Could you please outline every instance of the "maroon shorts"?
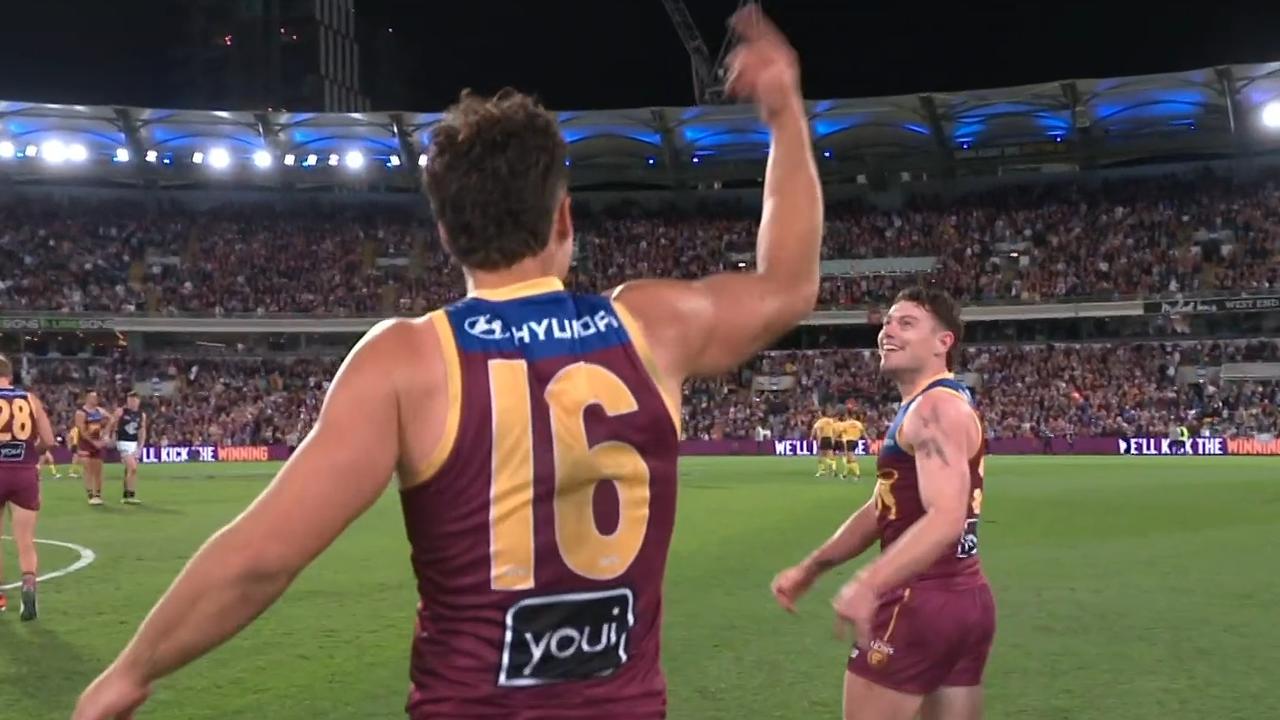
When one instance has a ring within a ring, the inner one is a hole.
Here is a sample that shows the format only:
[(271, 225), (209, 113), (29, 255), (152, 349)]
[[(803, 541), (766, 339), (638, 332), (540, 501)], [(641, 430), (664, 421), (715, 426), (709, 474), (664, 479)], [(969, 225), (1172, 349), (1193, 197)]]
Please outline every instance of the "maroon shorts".
[(102, 451), (103, 450), (90, 443), (82, 441), (77, 448), (77, 454), (88, 459), (101, 459)]
[(886, 598), (877, 610), (873, 627), (874, 639), (867, 650), (855, 647), (846, 666), (850, 672), (875, 684), (908, 694), (926, 695), (942, 687), (966, 687), (980, 685), (995, 633), (995, 603), (989, 586), (984, 580), (962, 589), (923, 586), (897, 591)]
[(34, 465), (9, 468), (0, 467), (0, 511), (8, 502), (26, 510), (35, 511), (40, 510), (40, 497), (39, 474), (38, 470)]

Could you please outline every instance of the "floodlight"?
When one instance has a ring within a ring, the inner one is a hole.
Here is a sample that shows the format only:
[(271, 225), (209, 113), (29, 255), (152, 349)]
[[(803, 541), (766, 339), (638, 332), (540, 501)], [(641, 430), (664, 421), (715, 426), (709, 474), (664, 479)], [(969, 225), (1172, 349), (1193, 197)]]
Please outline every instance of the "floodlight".
[(145, 161), (149, 163), (156, 163), (158, 159), (159, 155), (158, 151), (154, 150), (148, 150), (145, 155)]
[(313, 167), (317, 165), (319, 160), (318, 155), (314, 154), (310, 154), (306, 159), (303, 166), (311, 166)]
[(192, 160), (193, 164), (198, 165), (203, 165), (205, 158), (205, 153), (202, 151), (195, 151), (192, 156)]
[(66, 160), (68, 156), (67, 148), (61, 141), (55, 140), (51, 140), (44, 143), (40, 148), (40, 152), (46, 161), (51, 164), (60, 164)]
[(273, 159), (270, 153), (264, 150), (258, 150), (253, 155), (253, 164), (259, 168), (267, 168), (272, 165)]
[(337, 154), (330, 154), (328, 157), (328, 165), (331, 167), (337, 167), (340, 163), (340, 156)]
[(224, 148), (212, 148), (209, 153), (209, 162), (211, 166), (217, 169), (222, 169), (228, 167), (231, 161), (230, 153)]
[(400, 167), (402, 163), (401, 158), (397, 155), (391, 155), (389, 158), (388, 163), (390, 167)]
[(74, 162), (85, 162), (88, 158), (88, 152), (86, 147), (81, 144), (73, 144), (67, 147), (67, 155), (68, 159)]
[(291, 153), (285, 155), (283, 159), (283, 165), (291, 167), (295, 165), (296, 161), (296, 156)]
[(11, 159), (15, 157), (16, 153), (16, 148), (12, 142), (6, 141), (0, 141), (0, 158), (5, 159)]
[(418, 163), (419, 167), (425, 168), (428, 163), (428, 155), (424, 153), (419, 155)]
[(352, 170), (359, 170), (365, 165), (365, 157), (360, 151), (350, 151), (345, 156), (344, 161), (347, 167)]
[(130, 161), (130, 151), (126, 148), (122, 147), (116, 149), (115, 156), (115, 161), (121, 163), (126, 163)]
[(38, 156), (39, 152), (39, 147), (33, 144), (29, 144), (25, 149), (24, 153), (25, 157), (33, 158)]
[(1280, 129), (1280, 101), (1273, 101), (1265, 105), (1262, 112), (1262, 120), (1264, 125), (1269, 128), (1276, 129)]

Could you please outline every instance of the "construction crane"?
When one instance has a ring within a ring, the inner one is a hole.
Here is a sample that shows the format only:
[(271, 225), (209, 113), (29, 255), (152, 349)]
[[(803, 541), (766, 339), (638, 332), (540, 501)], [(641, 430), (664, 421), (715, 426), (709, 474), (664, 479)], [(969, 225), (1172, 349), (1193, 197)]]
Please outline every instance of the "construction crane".
[[(683, 0), (661, 0), (675, 27), (690, 57), (695, 99), (698, 104), (723, 104), (726, 100), (725, 95), (723, 66), (731, 47), (731, 36), (726, 38), (713, 61), (707, 45), (691, 16)], [(756, 0), (739, 0), (738, 9), (750, 4), (756, 4)]]

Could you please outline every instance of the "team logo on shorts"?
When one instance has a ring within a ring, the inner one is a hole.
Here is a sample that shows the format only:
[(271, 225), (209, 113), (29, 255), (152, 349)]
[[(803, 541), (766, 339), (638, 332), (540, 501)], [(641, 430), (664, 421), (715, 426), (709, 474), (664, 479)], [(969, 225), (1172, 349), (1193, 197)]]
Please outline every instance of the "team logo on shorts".
[(896, 650), (888, 643), (878, 640), (871, 642), (871, 648), (867, 658), (868, 663), (870, 667), (877, 669), (884, 667)]

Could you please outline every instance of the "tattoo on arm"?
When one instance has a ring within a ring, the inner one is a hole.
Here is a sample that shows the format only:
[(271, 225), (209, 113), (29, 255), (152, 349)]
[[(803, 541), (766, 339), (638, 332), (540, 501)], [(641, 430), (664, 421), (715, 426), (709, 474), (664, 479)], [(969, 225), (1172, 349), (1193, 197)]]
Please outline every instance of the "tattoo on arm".
[(916, 451), (923, 457), (940, 461), (945, 466), (950, 466), (951, 462), (939, 438), (943, 430), (937, 409), (933, 407), (922, 408), (920, 420), (920, 428), (921, 436), (915, 443)]

